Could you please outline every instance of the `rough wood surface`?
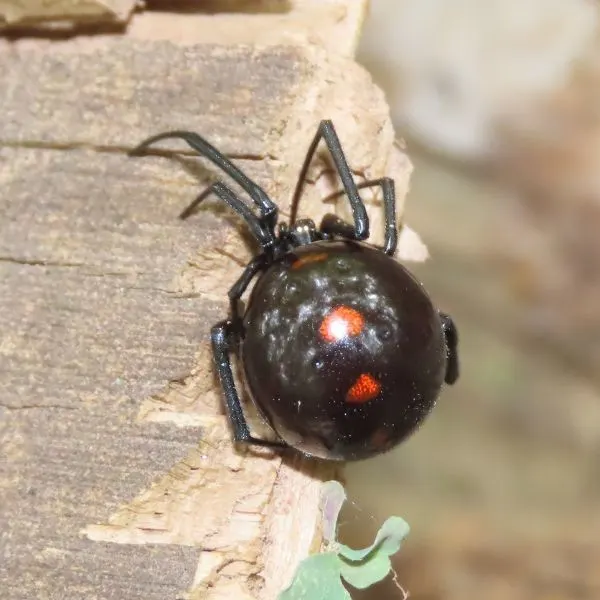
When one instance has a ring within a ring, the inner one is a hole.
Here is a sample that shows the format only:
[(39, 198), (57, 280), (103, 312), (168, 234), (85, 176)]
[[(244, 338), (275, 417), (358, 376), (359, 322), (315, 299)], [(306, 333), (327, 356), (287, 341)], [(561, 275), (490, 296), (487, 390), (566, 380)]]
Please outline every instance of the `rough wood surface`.
[[(314, 47), (178, 46), (171, 43), (107, 39), (62, 43), (31, 42), (0, 46), (0, 184), (0, 550), (0, 587), (3, 599), (177, 599), (187, 590), (191, 598), (273, 598), (289, 580), (299, 560), (318, 542), (317, 505), (321, 479), (336, 476), (333, 468), (314, 461), (234, 451), (230, 443), (209, 356), (207, 338), (210, 325), (226, 313), (225, 292), (253, 250), (242, 243), (234, 218), (211, 202), (187, 223), (174, 218), (214, 173), (194, 157), (128, 159), (124, 152), (147, 135), (167, 129), (187, 128), (201, 132), (232, 157), (278, 201), (285, 215), (303, 155), (320, 118), (333, 118), (357, 176), (377, 177), (386, 172), (396, 178), (400, 213), (410, 170), (409, 160), (396, 145), (384, 97), (356, 63)], [(332, 185), (323, 163), (315, 165), (301, 211), (318, 217), (329, 209), (318, 200)], [(400, 250), (406, 255), (419, 246), (409, 234)], [(377, 198), (368, 205), (373, 215), (380, 209)], [(375, 218), (374, 236), (381, 238)]]

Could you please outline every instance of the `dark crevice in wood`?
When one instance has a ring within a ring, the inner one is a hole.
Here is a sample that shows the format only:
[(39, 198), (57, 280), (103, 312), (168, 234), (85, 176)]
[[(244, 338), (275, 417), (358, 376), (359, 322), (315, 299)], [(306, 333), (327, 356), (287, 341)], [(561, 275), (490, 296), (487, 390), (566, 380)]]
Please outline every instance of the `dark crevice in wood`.
[[(127, 154), (136, 147), (134, 146), (111, 146), (99, 145), (82, 142), (48, 142), (33, 140), (32, 141), (22, 140), (17, 141), (0, 139), (0, 148), (14, 148), (50, 150), (66, 151), (77, 150), (89, 150), (101, 153), (108, 153)], [(267, 154), (229, 153), (225, 156), (232, 160), (241, 160), (261, 162), (266, 160), (277, 162), (278, 158)], [(166, 150), (155, 148), (150, 148), (144, 151), (144, 155), (153, 155), (170, 157), (174, 155), (180, 155), (198, 157), (197, 153), (191, 150), (182, 149), (176, 151)]]
[(9, 263), (22, 265), (37, 266), (54, 267), (75, 268), (79, 268), (85, 266), (85, 263), (51, 261), (40, 259), (30, 259), (7, 256), (0, 256), (0, 262), (4, 262)]
[(12, 405), (8, 404), (0, 403), (0, 408), (12, 411), (28, 410), (47, 409), (77, 410), (77, 407), (73, 406), (60, 405), (50, 404), (46, 405), (42, 404), (16, 405)]
[(27, 23), (20, 22), (14, 25), (4, 23), (0, 20), (0, 36), (12, 42), (22, 39), (41, 39), (55, 41), (65, 41), (79, 36), (122, 35), (126, 33), (128, 23), (114, 22), (99, 23), (90, 17), (90, 22), (81, 21), (84, 17), (80, 15), (77, 22), (71, 19), (52, 19)]
[(191, 14), (206, 14), (210, 15), (219, 14), (284, 14), (289, 13), (292, 9), (292, 3), (288, 0), (203, 0), (201, 3), (196, 0), (146, 0), (145, 5), (145, 11), (178, 13)]

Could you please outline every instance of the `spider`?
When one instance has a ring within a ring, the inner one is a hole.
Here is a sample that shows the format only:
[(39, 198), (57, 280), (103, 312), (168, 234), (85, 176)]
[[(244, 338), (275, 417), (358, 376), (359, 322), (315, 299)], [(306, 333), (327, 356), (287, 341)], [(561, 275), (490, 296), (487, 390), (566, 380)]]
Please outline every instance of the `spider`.
[[(308, 456), (341, 461), (364, 460), (392, 449), (412, 434), (432, 411), (444, 383), (453, 385), (459, 376), (457, 330), (450, 316), (437, 310), (420, 282), (394, 258), (397, 241), (394, 180), (384, 177), (356, 185), (332, 121), (322, 120), (309, 147), (292, 199), (290, 223), (278, 222), (278, 208), (265, 191), (200, 135), (187, 131), (170, 131), (150, 137), (129, 153), (141, 156), (150, 145), (169, 138), (179, 138), (218, 167), (246, 192), (258, 210), (252, 210), (221, 180), (212, 184), (179, 216), (186, 219), (209, 193), (213, 193), (243, 218), (261, 249), (229, 290), (230, 316), (211, 328), (212, 351), (235, 443), (294, 449)], [(311, 219), (295, 219), (306, 174), (321, 140), (325, 142), (343, 186), (352, 211), (353, 224), (326, 213), (318, 228)], [(255, 406), (279, 439), (256, 438), (248, 426), (232, 370), (232, 355), (241, 361), (245, 386)], [(385, 240), (382, 248), (368, 243), (369, 219), (358, 189), (378, 186), (382, 192), (385, 221)], [(240, 300), (254, 279), (245, 308)]]

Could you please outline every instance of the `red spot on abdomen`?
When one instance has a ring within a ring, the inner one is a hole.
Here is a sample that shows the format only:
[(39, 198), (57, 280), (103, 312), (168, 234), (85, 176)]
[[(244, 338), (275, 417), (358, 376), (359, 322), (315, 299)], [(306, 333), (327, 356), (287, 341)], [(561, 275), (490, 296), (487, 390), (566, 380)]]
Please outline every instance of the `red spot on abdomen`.
[(351, 336), (356, 336), (360, 334), (364, 327), (364, 319), (360, 312), (347, 306), (340, 306), (336, 308), (324, 318), (319, 328), (319, 332), (321, 336), (325, 341), (330, 342), (340, 341)]
[(379, 393), (381, 389), (381, 383), (374, 377), (367, 373), (362, 373), (357, 379), (347, 392), (346, 397), (346, 402), (355, 404), (367, 402), (375, 398)]
[(296, 270), (306, 265), (311, 263), (320, 262), (324, 260), (328, 257), (328, 253), (322, 252), (324, 253), (317, 253), (307, 254), (300, 257), (292, 263), (291, 269)]

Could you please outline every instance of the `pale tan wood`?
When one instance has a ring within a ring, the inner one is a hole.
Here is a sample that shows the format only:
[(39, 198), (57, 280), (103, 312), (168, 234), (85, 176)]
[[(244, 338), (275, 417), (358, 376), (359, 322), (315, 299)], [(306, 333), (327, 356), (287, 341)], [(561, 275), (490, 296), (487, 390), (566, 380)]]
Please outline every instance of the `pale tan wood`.
[[(165, 5), (165, 12), (145, 11), (134, 15), (128, 27), (128, 35), (141, 39), (169, 39), (181, 44), (208, 43), (243, 43), (263, 45), (296, 44), (316, 44), (338, 55), (353, 56), (358, 44), (360, 31), (366, 15), (368, 0), (292, 0), (278, 3), (284, 7), (280, 10), (274, 10), (273, 3), (268, 3), (272, 10), (261, 13), (258, 7), (253, 13), (235, 12), (218, 12), (236, 1), (222, 3), (217, 0), (209, 4), (218, 14), (177, 14), (169, 11), (169, 7)], [(261, 4), (255, 1), (252, 6)]]
[[(226, 291), (254, 250), (243, 243), (232, 217), (212, 202), (185, 224), (174, 218), (214, 172), (193, 157), (128, 159), (124, 151), (151, 133), (182, 127), (200, 132), (229, 154), (274, 197), (285, 215), (303, 156), (320, 118), (333, 118), (356, 176), (375, 177), (388, 174), (396, 178), (401, 214), (411, 162), (396, 145), (384, 97), (352, 59), (332, 55), (317, 47), (179, 46), (174, 43), (103, 39), (85, 45), (77, 41), (49, 45), (28, 42), (0, 48), (0, 110), (0, 182), (3, 188), (0, 228), (0, 445), (0, 526), (8, 558), (0, 564), (0, 586), (6, 598), (170, 598), (187, 589), (193, 598), (273, 598), (290, 579), (300, 559), (319, 543), (318, 499), (321, 480), (339, 476), (333, 466), (292, 456), (284, 459), (265, 452), (236, 453), (231, 444), (213, 374), (208, 343), (208, 328), (227, 313)], [(316, 163), (301, 207), (317, 219), (331, 208), (344, 215), (345, 203), (325, 207), (320, 200), (333, 186), (324, 163)], [(374, 239), (381, 239), (376, 216), (380, 208), (377, 198), (370, 200)]]
[(367, 12), (368, 0), (240, 0), (203, 2), (199, 1), (153, 3), (150, 11), (144, 3), (133, 0), (54, 0), (48, 1), (0, 0), (0, 31), (17, 29), (41, 33), (74, 30), (81, 26), (94, 33), (100, 33), (102, 28), (119, 27), (130, 36), (138, 39), (165, 40), (187, 45), (200, 43), (277, 45), (286, 44), (317, 44), (339, 55), (353, 56), (358, 44), (360, 31)]
[(117, 24), (126, 22), (138, 3), (136, 0), (0, 0), (0, 26), (38, 26), (56, 28), (54, 29), (69, 28), (76, 24)]

